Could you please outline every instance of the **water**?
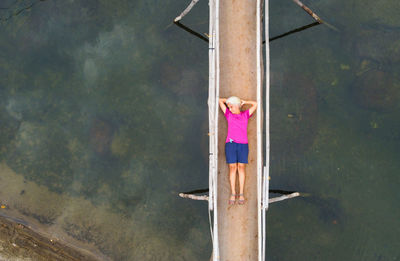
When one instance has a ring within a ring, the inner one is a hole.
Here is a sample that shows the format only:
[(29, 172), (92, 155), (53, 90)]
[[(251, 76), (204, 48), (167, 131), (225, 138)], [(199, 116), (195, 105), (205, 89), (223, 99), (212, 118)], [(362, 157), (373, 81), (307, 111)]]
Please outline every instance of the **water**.
[[(0, 201), (58, 235), (66, 234), (78, 240), (82, 245), (95, 246), (104, 254), (118, 260), (208, 260), (211, 250), (206, 203), (178, 199), (177, 192), (207, 187), (207, 94), (208, 64), (207, 45), (171, 24), (172, 19), (185, 7), (188, 1), (76, 1), (46, 0), (1, 24), (0, 87), (0, 143), (1, 173)], [(397, 13), (399, 2), (392, 0), (378, 1), (334, 1), (310, 1), (304, 2), (324, 19), (340, 29), (338, 33), (322, 25), (271, 43), (271, 124), (271, 188), (302, 191), (308, 197), (272, 204), (268, 214), (267, 260), (400, 260), (398, 191), (399, 121), (399, 51), (400, 18)], [(291, 1), (270, 3), (272, 36), (314, 21)], [(201, 0), (184, 22), (201, 32), (207, 32), (207, 2)], [(3, 1), (4, 6), (14, 6), (12, 10), (2, 10), (1, 17), (7, 17), (21, 7), (29, 5), (30, 1)]]
[[(398, 101), (399, 97), (398, 69), (399, 63), (398, 54), (400, 17), (392, 12), (400, 5), (394, 1), (329, 1), (307, 1), (306, 4), (324, 19), (339, 28), (340, 32), (335, 32), (324, 26), (315, 27), (307, 31), (271, 43), (272, 97), (272, 174), (271, 187), (303, 191), (311, 194), (307, 197), (271, 205), (268, 218), (268, 260), (400, 260), (399, 229), (400, 212), (397, 206), (399, 178), (397, 174), (399, 149), (398, 127), (399, 123)], [(313, 21), (289, 0), (287, 4), (271, 2), (271, 30), (273, 35)], [(288, 114), (296, 115), (289, 119)]]

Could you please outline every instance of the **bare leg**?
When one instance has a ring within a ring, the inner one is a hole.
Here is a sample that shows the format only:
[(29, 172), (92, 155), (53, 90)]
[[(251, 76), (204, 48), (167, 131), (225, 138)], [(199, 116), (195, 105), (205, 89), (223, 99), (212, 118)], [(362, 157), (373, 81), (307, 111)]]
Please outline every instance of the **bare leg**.
[(242, 194), (239, 198), (240, 200), (244, 200), (244, 195), (243, 197), (244, 192), (245, 174), (245, 170), (246, 164), (242, 163), (238, 163), (239, 182), (240, 192), (238, 193)]
[(236, 179), (237, 163), (231, 163), (233, 164), (229, 164), (229, 177), (230, 181), (231, 193), (230, 200), (235, 200), (235, 196), (231, 196), (236, 194)]

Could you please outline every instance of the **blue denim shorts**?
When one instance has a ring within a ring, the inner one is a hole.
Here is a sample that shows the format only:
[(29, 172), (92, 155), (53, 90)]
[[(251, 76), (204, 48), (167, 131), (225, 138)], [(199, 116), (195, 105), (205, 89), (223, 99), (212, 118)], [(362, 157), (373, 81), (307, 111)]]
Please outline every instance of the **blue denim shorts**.
[(248, 144), (243, 144), (232, 142), (227, 142), (225, 145), (226, 162), (229, 164), (236, 163), (248, 163), (248, 157), (249, 151)]

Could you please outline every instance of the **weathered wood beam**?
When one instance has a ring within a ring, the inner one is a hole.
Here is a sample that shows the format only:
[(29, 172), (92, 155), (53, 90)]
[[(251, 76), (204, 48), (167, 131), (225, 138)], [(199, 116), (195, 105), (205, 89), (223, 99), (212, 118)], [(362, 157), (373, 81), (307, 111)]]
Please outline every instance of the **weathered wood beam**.
[(203, 200), (208, 201), (209, 198), (208, 195), (197, 195), (191, 194), (179, 193), (179, 196), (183, 198), (187, 198), (195, 200)]
[(299, 0), (293, 0), (293, 2), (294, 2), (298, 5), (306, 12), (316, 20), (317, 22), (322, 24), (322, 23), (326, 25), (330, 28), (336, 31), (339, 31), (336, 27), (324, 21), (315, 13), (309, 8), (305, 5)]
[(192, 0), (191, 2), (183, 12), (178, 16), (174, 19), (174, 22), (177, 22), (181, 20), (186, 14), (190, 12), (190, 11), (199, 0)]
[[(269, 203), (273, 203), (300, 196), (300, 194), (299, 192), (295, 192), (287, 195), (283, 195), (278, 197), (272, 198), (269, 199)], [(209, 198), (208, 195), (197, 195), (191, 194), (179, 193), (179, 196), (183, 198), (186, 198), (195, 200), (199, 200), (208, 201)]]
[(296, 193), (292, 193), (287, 195), (283, 195), (278, 197), (272, 198), (269, 199), (269, 203), (272, 203), (288, 199), (300, 196), (300, 193), (298, 192), (294, 192)]

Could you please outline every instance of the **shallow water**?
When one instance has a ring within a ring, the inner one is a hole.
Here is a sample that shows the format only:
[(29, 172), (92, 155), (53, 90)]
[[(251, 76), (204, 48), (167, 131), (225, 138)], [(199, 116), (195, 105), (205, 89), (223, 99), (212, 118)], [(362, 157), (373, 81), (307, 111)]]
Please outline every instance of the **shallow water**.
[[(271, 187), (290, 190), (298, 190), (310, 194), (306, 197), (272, 205), (268, 217), (268, 260), (400, 260), (399, 229), (400, 212), (397, 206), (399, 195), (397, 190), (400, 180), (396, 170), (399, 166), (399, 109), (398, 57), (400, 17), (392, 11), (400, 7), (397, 1), (307, 1), (306, 4), (324, 19), (340, 29), (337, 33), (322, 25), (271, 43), (272, 97), (272, 146)], [(271, 30), (273, 35), (294, 27), (313, 22), (301, 9), (297, 9), (291, 4), (271, 3), (271, 9), (276, 11), (271, 14)], [(299, 74), (304, 79), (292, 82)], [(288, 114), (296, 115), (289, 119)]]
[[(177, 192), (207, 187), (207, 98), (208, 64), (207, 45), (171, 24), (172, 19), (185, 7), (188, 1), (72, 1), (49, 0), (39, 2), (30, 9), (10, 18), (0, 26), (0, 114), (1, 202), (48, 228), (55, 235), (66, 234), (98, 249), (115, 260), (207, 260), (211, 251), (206, 203), (178, 199)], [(271, 150), (271, 188), (306, 192), (306, 197), (273, 204), (268, 213), (267, 260), (400, 260), (398, 193), (395, 189), (400, 182), (397, 174), (399, 150), (399, 101), (400, 29), (399, 2), (392, 0), (378, 1), (306, 1), (310, 8), (341, 31), (336, 32), (322, 25), (271, 43)], [(271, 2), (271, 36), (314, 21), (292, 2)], [(207, 2), (201, 1), (183, 22), (201, 32), (207, 32)], [(6, 1), (0, 15), (6, 18), (31, 2), (27, 1)]]

